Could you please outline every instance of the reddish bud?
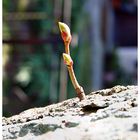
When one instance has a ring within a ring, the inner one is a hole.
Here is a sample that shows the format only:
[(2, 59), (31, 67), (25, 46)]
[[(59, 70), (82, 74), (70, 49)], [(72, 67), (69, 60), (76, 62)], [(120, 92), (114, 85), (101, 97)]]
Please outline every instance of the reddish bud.
[(58, 22), (59, 27), (63, 41), (66, 42), (72, 41), (71, 40), (71, 35), (69, 27), (64, 23), (60, 22)]

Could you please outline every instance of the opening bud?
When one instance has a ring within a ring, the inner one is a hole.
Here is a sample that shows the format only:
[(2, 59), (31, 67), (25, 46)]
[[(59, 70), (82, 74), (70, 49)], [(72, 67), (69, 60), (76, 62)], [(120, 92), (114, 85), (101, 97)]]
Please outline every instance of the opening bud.
[(59, 27), (63, 41), (66, 42), (72, 41), (71, 40), (71, 35), (69, 27), (64, 23), (60, 22), (58, 22)]
[(71, 57), (69, 57), (71, 56), (65, 53), (63, 53), (63, 55), (64, 63), (68, 66), (72, 66), (73, 65), (73, 61)]

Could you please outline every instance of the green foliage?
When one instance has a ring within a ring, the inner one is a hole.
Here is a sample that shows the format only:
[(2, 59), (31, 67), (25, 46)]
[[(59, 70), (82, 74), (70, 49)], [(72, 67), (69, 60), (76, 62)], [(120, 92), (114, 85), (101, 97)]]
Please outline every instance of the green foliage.
[[(64, 51), (64, 47), (61, 40), (57, 41), (55, 40), (55, 36), (59, 36), (57, 37), (60, 38), (59, 30), (56, 30), (57, 25), (56, 22), (59, 19), (55, 19), (54, 12), (54, 1), (50, 0), (42, 0), (24, 1), (20, 0), (16, 2), (17, 1), (12, 1), (4, 0), (3, 2), (4, 12), (10, 12), (8, 11), (15, 12), (42, 12), (46, 13), (46, 18), (37, 20), (13, 20), (11, 24), (15, 26), (9, 26), (11, 21), (4, 20), (4, 24), (7, 29), (2, 32), (9, 35), (3, 37), (6, 39), (11, 36), (13, 39), (24, 38), (24, 33), (21, 32), (25, 27), (25, 31), (28, 36), (27, 38), (46, 39), (54, 36), (54, 41), (58, 43), (53, 43), (48, 40), (47, 44), (40, 45), (36, 44), (31, 45), (15, 44), (10, 45), (12, 51), (8, 54), (10, 58), (9, 62), (5, 65), (12, 67), (12, 70), (6, 70), (7, 75), (3, 82), (4, 86), (3, 94), (9, 99), (13, 92), (13, 88), (17, 86), (28, 96), (30, 100), (30, 104), (34, 106), (42, 106), (48, 104), (53, 103), (58, 101), (60, 81), (60, 59)], [(80, 20), (82, 15), (82, 7), (83, 1), (78, 0), (78, 1), (72, 0), (72, 7), (71, 28), (72, 32), (79, 32), (81, 26), (80, 22), (84, 23), (84, 20)], [(82, 60), (78, 61), (79, 58), (82, 59), (81, 54), (84, 50), (81, 53), (80, 49), (85, 48), (82, 45), (71, 49), (73, 59), (75, 64), (74, 68), (78, 79), (80, 79), (80, 83), (82, 80), (82, 72), (80, 75), (78, 66), (86, 64), (81, 64)], [(75, 92), (73, 88), (70, 79), (68, 82), (68, 98), (75, 97)], [(4, 113), (8, 114), (6, 111), (4, 108)], [(14, 28), (16, 29), (14, 32)], [(21, 31), (17, 31), (20, 29)], [(63, 18), (63, 12), (62, 15)], [(86, 46), (86, 44), (83, 45)]]

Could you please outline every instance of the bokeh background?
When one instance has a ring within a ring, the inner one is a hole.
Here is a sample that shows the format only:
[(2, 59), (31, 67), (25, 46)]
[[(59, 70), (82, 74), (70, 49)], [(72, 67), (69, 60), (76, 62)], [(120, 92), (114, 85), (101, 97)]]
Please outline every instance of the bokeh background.
[(58, 21), (62, 21), (69, 25), (73, 37), (70, 49), (74, 64), (75, 73), (79, 82), (84, 88), (86, 95), (93, 91), (104, 88), (109, 88), (115, 85), (124, 85), (137, 84), (137, 0), (3, 0), (3, 116), (10, 116), (32, 107), (40, 107), (59, 102), (76, 96), (74, 89), (69, 78), (67, 70), (62, 59), (62, 54), (64, 51), (64, 47), (58, 27)]

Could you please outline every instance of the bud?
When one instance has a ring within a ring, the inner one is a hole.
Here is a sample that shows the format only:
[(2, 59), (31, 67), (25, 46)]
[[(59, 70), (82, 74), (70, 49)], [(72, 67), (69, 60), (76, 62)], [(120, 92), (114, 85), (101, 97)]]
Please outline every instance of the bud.
[(71, 40), (71, 35), (69, 27), (64, 23), (60, 22), (58, 22), (59, 27), (63, 41), (66, 42), (72, 41)]
[(72, 66), (73, 65), (73, 61), (71, 57), (69, 57), (71, 56), (65, 53), (63, 53), (63, 55), (64, 63), (68, 66)]

